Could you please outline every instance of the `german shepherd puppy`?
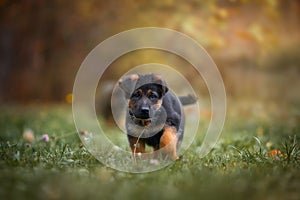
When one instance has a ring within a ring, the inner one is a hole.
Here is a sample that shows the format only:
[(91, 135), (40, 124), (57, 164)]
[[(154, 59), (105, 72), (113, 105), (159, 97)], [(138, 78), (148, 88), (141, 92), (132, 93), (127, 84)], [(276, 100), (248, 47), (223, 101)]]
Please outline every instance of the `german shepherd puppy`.
[(184, 115), (182, 105), (185, 105), (195, 103), (197, 99), (191, 96), (177, 97), (173, 92), (169, 91), (165, 81), (161, 75), (155, 74), (131, 74), (120, 80), (119, 85), (123, 91), (128, 102), (128, 109), (126, 115), (126, 127), (129, 144), (133, 155), (137, 153), (145, 153), (145, 145), (152, 146), (154, 151), (162, 149), (163, 156), (175, 160), (179, 159), (177, 152), (183, 138), (184, 128)]

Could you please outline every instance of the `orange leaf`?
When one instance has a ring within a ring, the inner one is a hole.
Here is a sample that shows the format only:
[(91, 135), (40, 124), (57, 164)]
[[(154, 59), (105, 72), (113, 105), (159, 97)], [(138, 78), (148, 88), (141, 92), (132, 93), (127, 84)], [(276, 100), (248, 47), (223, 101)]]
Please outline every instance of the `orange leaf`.
[(279, 150), (273, 150), (268, 152), (268, 156), (275, 158), (276, 158), (276, 157), (281, 155), (281, 151)]

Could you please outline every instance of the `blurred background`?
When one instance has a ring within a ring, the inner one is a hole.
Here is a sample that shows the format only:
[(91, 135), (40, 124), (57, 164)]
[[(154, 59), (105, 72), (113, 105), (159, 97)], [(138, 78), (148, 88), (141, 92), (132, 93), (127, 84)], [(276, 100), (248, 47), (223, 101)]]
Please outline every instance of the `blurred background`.
[[(54, 0), (50, 1), (42, 0), (0, 0), (0, 104), (57, 103), (69, 101), (76, 73), (84, 59), (91, 50), (102, 41), (115, 34), (133, 28), (149, 26), (170, 28), (185, 33), (200, 43), (208, 52), (216, 63), (223, 77), (228, 97), (229, 108), (236, 107), (231, 111), (232, 116), (257, 116), (263, 119), (271, 115), (281, 119), (285, 119), (292, 115), (291, 123), (300, 123), (300, 25), (300, 0), (209, 0), (205, 1), (197, 0), (179, 1), (171, 0), (161, 1), (135, 0), (117, 1), (106, 1), (92, 0), (88, 1)], [(118, 78), (129, 69), (134, 66), (149, 62), (156, 62), (180, 67), (185, 64), (183, 60), (166, 52), (161, 52), (154, 50), (144, 50), (132, 53), (117, 60), (106, 72), (103, 81)], [(193, 70), (185, 70), (184, 74), (192, 83), (196, 77)], [(201, 95), (208, 96), (208, 92), (202, 92)]]

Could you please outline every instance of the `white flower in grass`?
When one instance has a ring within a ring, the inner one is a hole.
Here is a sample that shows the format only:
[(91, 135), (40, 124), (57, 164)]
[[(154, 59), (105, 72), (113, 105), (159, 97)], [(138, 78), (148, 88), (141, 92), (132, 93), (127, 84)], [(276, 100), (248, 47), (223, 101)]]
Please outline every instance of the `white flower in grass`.
[(34, 136), (34, 132), (30, 129), (25, 129), (23, 133), (23, 138), (25, 141), (30, 143), (34, 141), (35, 137)]
[(120, 151), (122, 149), (118, 146), (114, 145), (113, 148), (115, 151)]
[(85, 137), (83, 138), (86, 143), (92, 142), (91, 141), (93, 138), (93, 133), (85, 131), (84, 130), (84, 135), (82, 132), (81, 134)]
[(159, 165), (159, 161), (156, 159), (151, 159), (150, 162), (150, 164), (155, 165)]
[(47, 142), (49, 142), (50, 138), (49, 138), (48, 134), (44, 134), (42, 137), (42, 141)]

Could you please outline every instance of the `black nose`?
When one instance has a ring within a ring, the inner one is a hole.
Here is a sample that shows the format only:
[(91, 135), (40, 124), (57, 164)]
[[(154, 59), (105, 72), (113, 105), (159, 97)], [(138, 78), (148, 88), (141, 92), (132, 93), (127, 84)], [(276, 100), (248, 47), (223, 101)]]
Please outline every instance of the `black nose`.
[(144, 114), (149, 116), (149, 110), (150, 110), (149, 106), (142, 106), (141, 108), (141, 112)]

